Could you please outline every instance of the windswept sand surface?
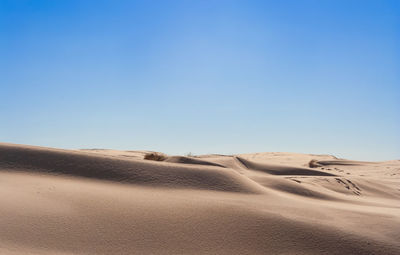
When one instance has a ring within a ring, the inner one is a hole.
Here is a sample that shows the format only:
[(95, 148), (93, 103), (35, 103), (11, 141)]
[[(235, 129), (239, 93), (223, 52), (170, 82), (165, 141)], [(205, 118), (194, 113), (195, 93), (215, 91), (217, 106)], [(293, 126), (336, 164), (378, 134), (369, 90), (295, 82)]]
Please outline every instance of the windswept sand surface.
[[(193, 157), (169, 157), (163, 162), (144, 160), (145, 151), (81, 150), (65, 150), (0, 143), (0, 254), (201, 254), (400, 254), (400, 161), (372, 162), (359, 162), (340, 159), (327, 155), (312, 155), (289, 153), (262, 153), (227, 156), (223, 155), (208, 155)], [(316, 159), (316, 167), (308, 168), (308, 161)]]

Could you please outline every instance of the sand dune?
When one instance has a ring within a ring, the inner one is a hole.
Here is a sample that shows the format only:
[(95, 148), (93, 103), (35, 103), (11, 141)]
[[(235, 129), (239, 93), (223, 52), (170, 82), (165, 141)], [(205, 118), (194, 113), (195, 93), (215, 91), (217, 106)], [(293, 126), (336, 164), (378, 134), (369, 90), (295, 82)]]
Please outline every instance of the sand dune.
[(172, 157), (168, 157), (164, 162), (178, 163), (187, 164), (198, 165), (215, 166), (220, 167), (224, 167), (226, 166), (216, 163), (210, 162), (206, 160), (202, 160), (188, 157), (178, 156), (170, 156)]
[(298, 175), (313, 176), (334, 176), (336, 175), (325, 172), (298, 167), (280, 165), (264, 164), (249, 161), (244, 159), (240, 157), (236, 157), (245, 167), (251, 170), (262, 171), (262, 172), (274, 175), (285, 175), (294, 176)]
[[(338, 159), (329, 155), (310, 155), (290, 153), (264, 153), (233, 155), (208, 155), (192, 157), (172, 156), (161, 162), (143, 160), (144, 151), (85, 150), (64, 150), (2, 143), (0, 147), (0, 254), (400, 254), (400, 161), (374, 162), (360, 162)], [(307, 163), (313, 159), (318, 163), (317, 167), (309, 168)]]
[(25, 146), (0, 145), (0, 167), (7, 170), (38, 172), (53, 174), (63, 174), (67, 175), (127, 183), (155, 186), (171, 186), (175, 188), (187, 188), (231, 191), (242, 192), (260, 192), (260, 189), (256, 183), (230, 169), (224, 169), (209, 167), (205, 167), (199, 168), (192, 165), (174, 164), (169, 164), (152, 161), (139, 160), (131, 160), (119, 158), (103, 157), (96, 155), (56, 150), (29, 147)]

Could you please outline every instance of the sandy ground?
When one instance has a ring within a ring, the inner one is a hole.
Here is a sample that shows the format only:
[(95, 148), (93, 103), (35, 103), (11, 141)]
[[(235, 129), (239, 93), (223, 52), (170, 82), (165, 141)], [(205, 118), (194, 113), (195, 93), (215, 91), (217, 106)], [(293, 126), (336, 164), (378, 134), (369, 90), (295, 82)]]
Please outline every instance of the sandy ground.
[[(265, 153), (234, 155), (207, 155), (192, 157), (169, 157), (163, 162), (144, 160), (145, 151), (81, 150), (65, 150), (0, 143), (0, 254), (220, 254), (400, 254), (400, 160), (381, 162), (360, 162), (338, 159), (329, 155), (312, 155), (289, 153)], [(310, 169), (308, 162), (315, 159), (316, 166)]]

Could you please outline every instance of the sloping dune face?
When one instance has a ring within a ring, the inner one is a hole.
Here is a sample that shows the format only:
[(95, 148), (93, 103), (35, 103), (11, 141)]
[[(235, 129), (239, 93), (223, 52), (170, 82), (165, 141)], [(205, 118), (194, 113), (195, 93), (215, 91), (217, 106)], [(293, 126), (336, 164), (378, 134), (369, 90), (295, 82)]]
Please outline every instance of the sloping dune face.
[(231, 170), (217, 169), (210, 167), (197, 168), (192, 165), (174, 165), (142, 160), (138, 161), (105, 157), (100, 157), (96, 155), (39, 148), (4, 145), (0, 147), (0, 168), (16, 171), (26, 171), (40, 173), (59, 174), (126, 183), (145, 185), (155, 187), (169, 186), (175, 188), (186, 188), (243, 192), (262, 192), (257, 184)]
[[(328, 155), (310, 155), (283, 153), (264, 153), (229, 156), (219, 155), (208, 155), (193, 157), (169, 157), (163, 162), (143, 160), (145, 152), (133, 151), (89, 150), (75, 151), (7, 144), (0, 144), (0, 254), (400, 254), (400, 160), (375, 163), (340, 160)], [(309, 168), (307, 163), (314, 158), (317, 167)]]

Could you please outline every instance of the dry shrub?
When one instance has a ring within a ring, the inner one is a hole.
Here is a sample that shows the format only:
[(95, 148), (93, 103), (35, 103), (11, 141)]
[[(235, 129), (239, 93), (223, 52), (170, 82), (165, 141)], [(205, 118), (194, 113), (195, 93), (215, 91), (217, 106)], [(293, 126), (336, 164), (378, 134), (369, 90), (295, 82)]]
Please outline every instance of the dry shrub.
[(317, 162), (319, 161), (315, 159), (311, 159), (313, 160), (310, 160), (308, 164), (310, 168), (316, 168), (322, 166)]
[(145, 160), (161, 161), (165, 161), (163, 160), (167, 159), (167, 156), (161, 153), (153, 152), (149, 153), (146, 153), (144, 157)]

